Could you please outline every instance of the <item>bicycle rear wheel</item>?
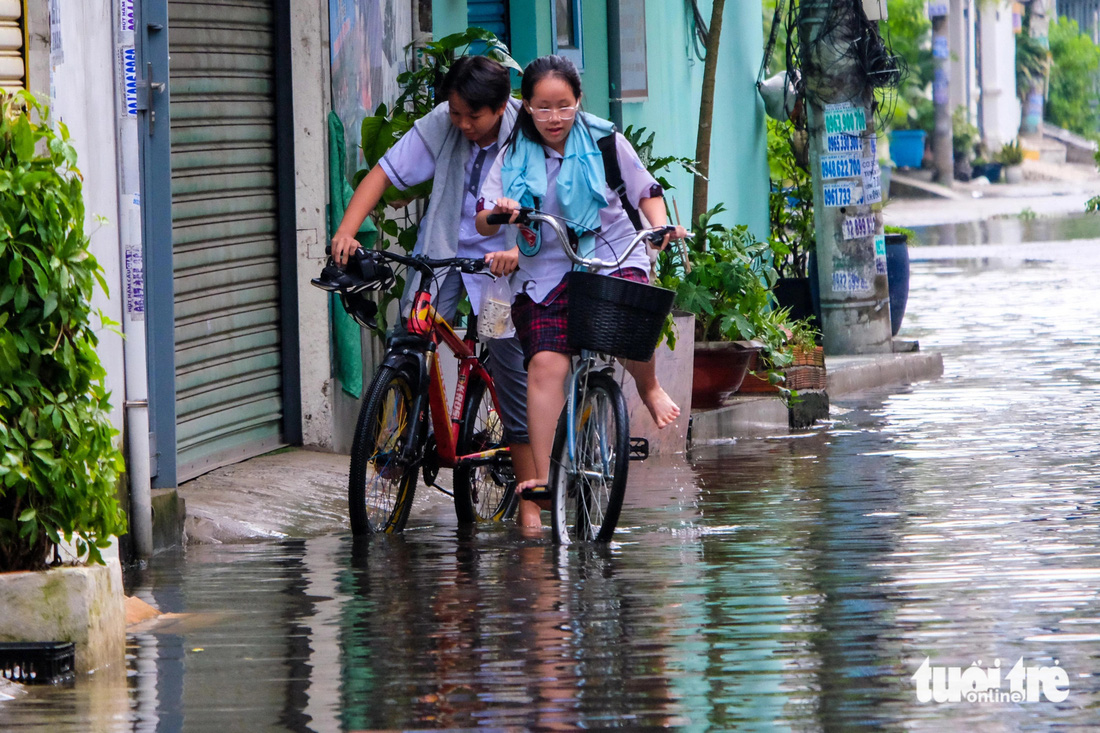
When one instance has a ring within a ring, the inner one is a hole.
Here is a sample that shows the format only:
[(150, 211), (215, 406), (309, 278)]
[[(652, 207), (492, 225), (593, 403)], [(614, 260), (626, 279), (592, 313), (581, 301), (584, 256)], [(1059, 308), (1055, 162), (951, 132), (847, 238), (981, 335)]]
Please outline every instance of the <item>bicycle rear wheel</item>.
[(619, 387), (611, 377), (602, 373), (588, 373), (587, 388), (582, 388), (576, 405), (573, 444), (574, 459), (570, 461), (567, 440), (567, 408), (563, 410), (557, 428), (551, 459), (549, 482), (554, 542), (562, 544), (592, 541), (609, 542), (617, 524), (625, 491), (629, 460), (629, 424), (625, 399)]
[[(508, 518), (514, 510), (514, 497), (515, 478), (510, 456), (502, 455), (485, 464), (474, 465), (467, 463), (456, 467), (454, 473), (454, 496), (456, 516), (460, 523), (472, 523), (478, 521), (497, 521)], [(504, 428), (502, 418), (485, 381), (471, 374), (460, 423), (457, 453), (467, 455), (504, 447)]]
[(360, 412), (353, 441), (348, 493), (350, 521), (354, 536), (381, 532), (390, 533), (400, 531), (407, 521), (414, 495), (417, 473), (416, 462), (404, 462), (402, 455), (408, 442), (412, 440), (413, 394), (412, 380), (404, 371), (383, 365), (372, 382)]

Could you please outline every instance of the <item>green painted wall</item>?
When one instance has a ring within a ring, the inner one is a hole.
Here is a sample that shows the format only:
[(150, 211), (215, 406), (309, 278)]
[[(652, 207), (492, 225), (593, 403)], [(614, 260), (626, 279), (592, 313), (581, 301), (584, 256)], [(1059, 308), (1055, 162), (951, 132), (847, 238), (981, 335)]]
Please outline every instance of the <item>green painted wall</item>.
[[(715, 97), (709, 194), (710, 206), (723, 202), (728, 210), (719, 219), (726, 224), (747, 224), (759, 238), (768, 235), (768, 178), (763, 105), (754, 87), (763, 51), (762, 9), (759, 3), (735, 0), (726, 4)], [(646, 0), (646, 25), (649, 99), (623, 103), (623, 126), (644, 127), (655, 134), (656, 153), (693, 158), (695, 153), (703, 62), (693, 52), (691, 6), (685, 2)], [(582, 0), (584, 64), (583, 81), (586, 109), (602, 117), (609, 114), (605, 0)], [(512, 0), (510, 10), (513, 55), (521, 65), (552, 51), (551, 0)], [(466, 0), (433, 0), (433, 23), (436, 37), (465, 29)], [(691, 211), (691, 175), (675, 170), (669, 177), (675, 188), (668, 196), (675, 197), (684, 224)], [(699, 0), (700, 12), (709, 22), (711, 1)]]
[[(726, 224), (747, 224), (758, 237), (768, 236), (768, 177), (763, 106), (754, 87), (764, 46), (760, 3), (726, 2), (715, 92), (709, 194), (710, 207), (723, 202), (729, 210), (719, 218)], [(694, 158), (704, 62), (693, 51), (692, 26), (687, 4), (646, 0), (646, 18), (649, 98), (643, 102), (623, 102), (623, 126), (645, 127), (656, 134), (654, 145), (659, 154)], [(668, 177), (676, 188), (667, 195), (675, 197), (683, 223), (690, 217), (692, 194), (690, 175), (682, 171)], [(710, 21), (710, 1), (700, 0), (700, 12)]]
[(438, 39), (454, 33), (463, 32), (467, 27), (467, 7), (466, 0), (432, 0), (432, 14), (433, 38)]

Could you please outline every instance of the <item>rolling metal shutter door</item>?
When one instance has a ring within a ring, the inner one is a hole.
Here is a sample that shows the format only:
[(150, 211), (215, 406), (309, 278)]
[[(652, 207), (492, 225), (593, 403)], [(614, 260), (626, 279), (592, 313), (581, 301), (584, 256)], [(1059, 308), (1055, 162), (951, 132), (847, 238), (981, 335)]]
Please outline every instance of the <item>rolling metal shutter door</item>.
[(25, 42), (26, 38), (23, 23), (23, 0), (0, 0), (0, 88), (10, 91), (24, 88), (26, 71)]
[(173, 254), (177, 422), (177, 477), (180, 482), (220, 466), (281, 446), (282, 396), (275, 157), (274, 42), (271, 0), (195, 0), (169, 3), (169, 20)]

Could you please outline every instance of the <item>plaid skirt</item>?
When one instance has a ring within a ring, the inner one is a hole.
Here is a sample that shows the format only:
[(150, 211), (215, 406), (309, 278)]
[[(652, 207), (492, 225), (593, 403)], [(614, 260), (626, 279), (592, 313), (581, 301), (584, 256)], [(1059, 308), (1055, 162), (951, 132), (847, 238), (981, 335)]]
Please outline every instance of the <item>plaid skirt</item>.
[[(550, 292), (542, 303), (535, 303), (525, 292), (518, 295), (512, 304), (512, 319), (523, 350), (525, 368), (536, 353), (546, 351), (574, 355), (580, 352), (569, 346), (567, 338), (567, 322), (568, 304), (567, 281), (564, 276), (562, 281)], [(614, 271), (610, 276), (648, 284), (648, 275), (642, 270), (635, 267)]]

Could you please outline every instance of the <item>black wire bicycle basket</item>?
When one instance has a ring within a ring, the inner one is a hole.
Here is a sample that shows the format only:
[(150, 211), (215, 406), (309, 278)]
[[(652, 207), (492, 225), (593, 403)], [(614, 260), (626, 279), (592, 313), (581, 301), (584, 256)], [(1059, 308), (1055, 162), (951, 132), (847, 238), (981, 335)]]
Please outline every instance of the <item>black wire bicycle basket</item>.
[(648, 361), (652, 356), (675, 297), (674, 291), (642, 283), (589, 272), (573, 271), (568, 274), (568, 308), (567, 339), (571, 347), (638, 361)]

